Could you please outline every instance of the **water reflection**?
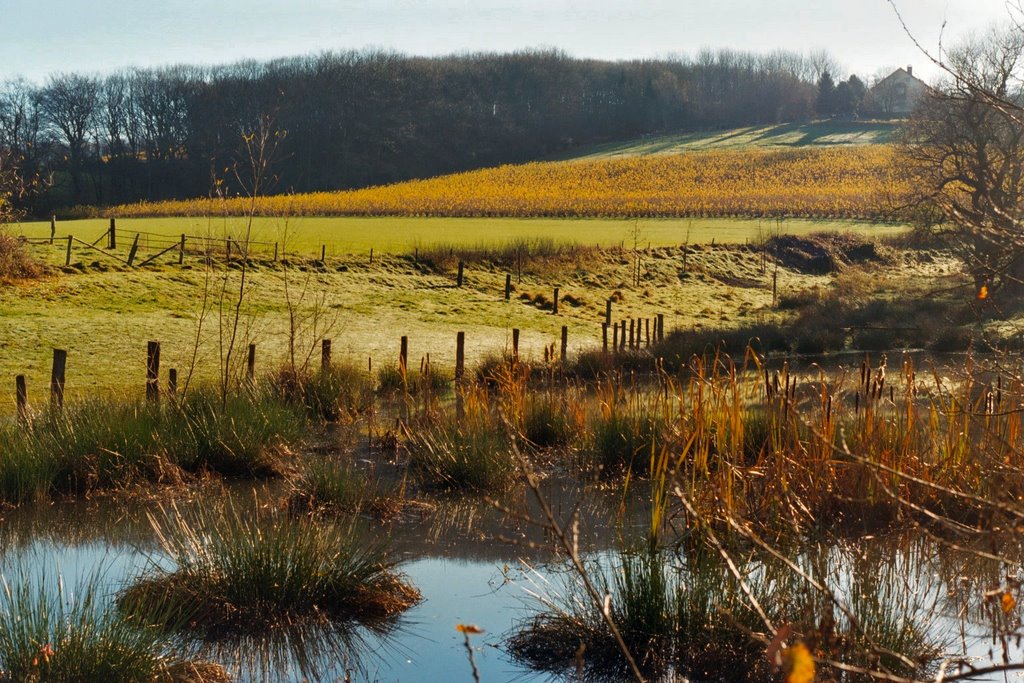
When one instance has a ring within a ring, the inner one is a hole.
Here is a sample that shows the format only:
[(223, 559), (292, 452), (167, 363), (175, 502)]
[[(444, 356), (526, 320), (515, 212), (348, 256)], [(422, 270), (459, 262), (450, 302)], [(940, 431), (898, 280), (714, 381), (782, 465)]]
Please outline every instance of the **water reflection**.
[[(507, 639), (537, 608), (526, 593), (549, 580), (561, 592), (570, 592), (572, 578), (543, 529), (525, 521), (523, 511), (537, 513), (536, 503), (524, 489), (509, 490), (493, 505), (475, 498), (455, 497), (436, 501), (436, 507), (386, 524), (367, 520), (371, 534), (392, 536), (394, 553), (406, 560), (399, 568), (423, 594), (424, 600), (390, 628), (373, 632), (361, 627), (286, 629), (261, 637), (204, 643), (179, 641), (184, 654), (219, 661), (241, 681), (342, 680), (406, 681), (470, 679), (470, 668), (456, 623), (476, 623), (487, 632), (473, 639), (483, 680), (546, 680), (550, 675), (513, 659), (506, 650)], [(917, 531), (855, 541), (825, 539), (783, 549), (808, 576), (825, 585), (895, 650), (915, 638), (935, 649), (934, 656), (1001, 659), (1003, 646), (1011, 662), (1024, 658), (1019, 642), (999, 639), (1009, 617), (983, 596), (996, 590), (1012, 590), (1019, 601), (1018, 573), (1024, 553), (1020, 545), (981, 535), (973, 544), (959, 538), (957, 547)], [(0, 529), (4, 568), (59, 570), (69, 583), (90, 576), (100, 567), (109, 599), (143, 568), (156, 547), (147, 517), (155, 501), (59, 503), (5, 512)], [(648, 511), (639, 503), (623, 506), (621, 492), (553, 478), (543, 485), (563, 522), (578, 512), (588, 557), (606, 575), (617, 560), (617, 550), (648, 527)], [(742, 552), (744, 576), (762, 589), (778, 620), (811, 622), (820, 627), (828, 604), (783, 566), (767, 561), (748, 548)], [(232, 495), (240, 507), (282, 500), (287, 493), (281, 483), (260, 486), (254, 495), (252, 485), (201, 490), (179, 502), (179, 506), (201, 505), (212, 496)], [(696, 557), (693, 548), (681, 543), (675, 553), (664, 556), (664, 568), (685, 577)], [(739, 610), (742, 601), (728, 602), (737, 592), (718, 566), (720, 585), (711, 607)], [(849, 626), (836, 610), (830, 610), (840, 632)]]

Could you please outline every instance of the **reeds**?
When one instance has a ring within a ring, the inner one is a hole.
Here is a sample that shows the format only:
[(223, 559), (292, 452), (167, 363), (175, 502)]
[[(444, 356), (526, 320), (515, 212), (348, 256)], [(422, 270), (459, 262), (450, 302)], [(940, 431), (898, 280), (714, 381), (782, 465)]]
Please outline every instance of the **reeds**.
[(118, 597), (121, 609), (133, 619), (158, 629), (192, 631), (208, 638), (294, 626), (301, 623), (323, 624), (351, 620), (372, 628), (386, 628), (393, 619), (420, 600), (419, 592), (396, 573), (382, 543), (368, 540), (351, 525), (324, 523), (272, 511), (243, 513), (231, 504), (218, 511), (203, 510), (184, 515), (174, 508), (150, 519), (162, 550), (171, 564), (157, 560)]
[(174, 655), (172, 645), (166, 636), (152, 629), (144, 628), (120, 615), (102, 599), (98, 575), (93, 575), (74, 587), (68, 587), (62, 577), (44, 573), (39, 577), (30, 577), (23, 571), (5, 577), (0, 588), (0, 681), (34, 681), (50, 683), (79, 683), (83, 681), (105, 681), (111, 683), (220, 683), (230, 680), (222, 666), (201, 662), (186, 661)]
[(189, 393), (180, 403), (165, 401), (159, 404), (134, 400), (94, 400), (72, 403), (59, 410), (43, 412), (23, 427), (0, 427), (0, 500), (15, 504), (31, 502), (52, 496), (121, 489), (144, 483), (179, 484), (186, 473), (211, 472), (226, 475), (265, 476), (281, 473), (284, 464), (282, 457), (288, 447), (298, 445), (305, 433), (305, 418), (300, 411), (268, 394), (259, 392), (231, 395), (224, 402), (212, 391), (198, 389)]

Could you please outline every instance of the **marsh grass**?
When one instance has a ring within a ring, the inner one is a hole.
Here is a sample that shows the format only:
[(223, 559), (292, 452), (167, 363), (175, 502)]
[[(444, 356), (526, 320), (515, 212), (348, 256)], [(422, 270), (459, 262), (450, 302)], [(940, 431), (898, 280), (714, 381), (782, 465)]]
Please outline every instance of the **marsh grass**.
[(61, 410), (50, 410), (36, 416), (26, 427), (10, 426), (0, 427), (0, 500), (15, 504), (41, 500), (54, 495), (84, 494), (96, 491), (121, 489), (140, 484), (178, 484), (190, 473), (210, 472), (232, 476), (275, 476), (284, 470), (286, 449), (299, 443), (306, 432), (303, 413), (265, 393), (231, 395), (223, 402), (212, 390), (194, 390), (179, 403), (164, 400), (160, 405), (134, 400), (105, 399), (70, 403)]
[(107, 681), (111, 683), (220, 683), (230, 680), (222, 666), (197, 661), (186, 661), (174, 655), (171, 644), (166, 636), (152, 629), (143, 628), (123, 617), (102, 598), (98, 575), (93, 575), (70, 589), (61, 577), (44, 574), (40, 577), (30, 577), (24, 571), (5, 578), (0, 589), (0, 681), (35, 681), (41, 683), (79, 683), (83, 681)]
[(370, 478), (368, 474), (358, 470), (350, 463), (328, 458), (316, 458), (306, 461), (293, 487), (289, 500), (289, 507), (297, 512), (356, 513), (364, 512), (381, 517), (392, 517), (400, 511), (403, 503), (397, 496), (386, 491), (380, 483)]
[(270, 510), (243, 513), (230, 504), (214, 510), (207, 509), (186, 514), (172, 509), (150, 518), (162, 551), (169, 559), (169, 564), (158, 559), (122, 592), (117, 602), (125, 614), (143, 624), (165, 630), (185, 630), (212, 639), (233, 634), (258, 632), (302, 624), (324, 624), (352, 620), (370, 628), (386, 630), (397, 616), (420, 600), (419, 592), (394, 572), (395, 564), (388, 559), (382, 543), (369, 540), (352, 525), (319, 522)]
[[(609, 596), (608, 608), (629, 650), (645, 675), (654, 680), (673, 680), (677, 677), (718, 682), (775, 680), (763, 643), (756, 636), (766, 627), (737, 581), (718, 557), (697, 546), (683, 554), (648, 547), (620, 551), (591, 561), (587, 570), (602, 594)], [(925, 636), (925, 626), (910, 615), (921, 613), (915, 597), (900, 592), (900, 573), (859, 564), (840, 571), (827, 551), (816, 558), (797, 558), (805, 572), (828, 582), (848, 582), (856, 624), (827, 595), (812, 589), (799, 575), (781, 564), (745, 554), (738, 568), (754, 598), (774, 624), (789, 624), (797, 638), (805, 639), (821, 656), (857, 667), (880, 667), (899, 676), (925, 675), (943, 649)], [(630, 672), (602, 617), (570, 577), (537, 589), (538, 612), (523, 620), (505, 643), (514, 657), (534, 668), (558, 674), (575, 670), (589, 680), (620, 680)]]
[(335, 421), (358, 414), (368, 407), (371, 386), (365, 371), (351, 363), (332, 363), (329, 367), (314, 371), (285, 367), (268, 379), (269, 390), (284, 402), (303, 408), (313, 420)]
[(515, 472), (515, 466), (512, 454), (510, 436), (507, 432), (483, 420), (468, 420), (460, 424), (450, 422), (440, 423), (421, 429), (414, 434), (408, 446), (411, 466), (428, 486), (455, 490), (488, 491), (498, 490), (510, 482)]

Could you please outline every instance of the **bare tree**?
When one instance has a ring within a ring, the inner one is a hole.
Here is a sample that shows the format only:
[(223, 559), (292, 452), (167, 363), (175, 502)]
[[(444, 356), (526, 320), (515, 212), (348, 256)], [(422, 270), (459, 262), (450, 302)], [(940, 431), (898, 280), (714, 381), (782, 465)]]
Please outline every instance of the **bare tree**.
[(943, 63), (950, 76), (929, 93), (905, 130), (901, 151), (910, 163), (904, 165), (921, 191), (920, 199), (939, 211), (976, 282), (977, 290), (982, 296), (1001, 292), (1005, 299), (1024, 290), (1024, 122), (1020, 116), (1022, 98), (1020, 72), (1024, 55), (1024, 31), (1001, 29), (965, 43), (950, 52)]
[(67, 149), (70, 174), (76, 201), (82, 198), (82, 190), (80, 174), (83, 168), (86, 152), (87, 139), (93, 128), (99, 105), (100, 81), (95, 77), (76, 74), (58, 74), (50, 77), (47, 85), (41, 92), (42, 111), (46, 121), (57, 131)]

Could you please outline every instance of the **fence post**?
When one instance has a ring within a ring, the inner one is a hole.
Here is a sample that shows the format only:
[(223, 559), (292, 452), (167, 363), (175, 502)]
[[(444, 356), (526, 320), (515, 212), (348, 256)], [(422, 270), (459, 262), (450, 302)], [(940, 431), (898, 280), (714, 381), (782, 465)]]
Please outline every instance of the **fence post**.
[(160, 341), (149, 341), (147, 345), (146, 395), (147, 401), (155, 401), (159, 400), (159, 386), (158, 382), (159, 374), (160, 350)]
[(50, 225), (50, 244), (53, 245), (56, 231), (56, 216), (51, 214)]
[(602, 349), (603, 353), (608, 353), (608, 327), (607, 323), (602, 322), (601, 326), (602, 330)]
[(608, 326), (612, 326), (612, 302), (611, 298), (606, 300), (606, 306), (605, 321)]
[(130, 249), (127, 262), (129, 266), (132, 266), (134, 260), (137, 253), (139, 240), (139, 234), (137, 233), (133, 241), (133, 243)]
[(322, 245), (321, 254), (321, 259), (320, 259), (322, 263), (325, 262), (326, 256), (326, 245), (324, 244)]
[(777, 281), (778, 271), (777, 269), (773, 272), (772, 283), (772, 294), (773, 296), (772, 303), (773, 309), (777, 304)]
[(518, 364), (519, 358), (519, 348), (520, 330), (517, 328), (513, 328), (512, 333), (513, 362)]
[(620, 326), (616, 322), (613, 327), (613, 350), (617, 353), (619, 349), (619, 336)]
[(621, 320), (620, 346), (620, 350), (625, 352), (627, 337), (627, 333), (626, 320)]
[(657, 339), (660, 343), (664, 341), (664, 314), (659, 313), (657, 316)]
[(631, 317), (629, 321), (629, 348), (632, 349), (634, 348), (635, 338), (635, 320)]
[(183, 232), (180, 237), (179, 249), (178, 264), (181, 265), (183, 264), (185, 251), (186, 240), (186, 236)]
[(559, 287), (555, 287), (553, 294), (553, 302), (552, 315), (558, 315), (559, 291)]
[(645, 345), (648, 349), (651, 345), (650, 322), (650, 318), (644, 318), (645, 334)]
[(65, 388), (65, 375), (67, 354), (67, 350), (54, 349), (51, 373), (51, 408), (58, 410), (63, 408)]
[(225, 241), (226, 245), (226, 261), (230, 261), (231, 257), (231, 240), (228, 236)]
[[(321, 370), (325, 372), (330, 369), (332, 348), (332, 341), (329, 339), (323, 339), (321, 343)], [(254, 344), (252, 347), (253, 354), (255, 350)]]
[(273, 259), (275, 263), (278, 261), (278, 255), (279, 243), (275, 241), (274, 246), (274, 255)]
[(465, 356), (465, 333), (462, 331), (457, 332), (456, 349), (455, 381), (456, 401), (456, 419), (461, 421), (464, 417), (464, 405), (463, 388)]
[(70, 266), (72, 247), (72, 243), (73, 239), (72, 235), (69, 234), (67, 238), (66, 259), (65, 266)]
[(108, 248), (112, 250), (116, 249), (116, 219), (113, 217), (111, 217), (109, 222), (108, 241)]
[(20, 424), (27, 424), (28, 420), (27, 391), (25, 375), (16, 375), (16, 393), (17, 419)]
[(461, 259), (458, 264), (457, 287), (462, 287), (464, 279), (464, 263)]
[(247, 380), (250, 385), (254, 384), (254, 379), (256, 355), (256, 343), (250, 343), (248, 349), (246, 374)]
[(506, 301), (510, 301), (511, 287), (511, 274), (507, 272), (505, 281), (504, 298)]
[(176, 396), (177, 392), (177, 369), (171, 367), (168, 372), (168, 395), (172, 398)]
[(399, 369), (403, 379), (406, 377), (408, 369), (408, 336), (402, 336), (400, 342), (400, 346)]
[(373, 265), (374, 250), (371, 246), (369, 254), (369, 264)]
[(564, 364), (567, 360), (567, 347), (568, 331), (568, 327), (563, 325), (561, 329), (561, 354), (560, 352), (561, 362)]

